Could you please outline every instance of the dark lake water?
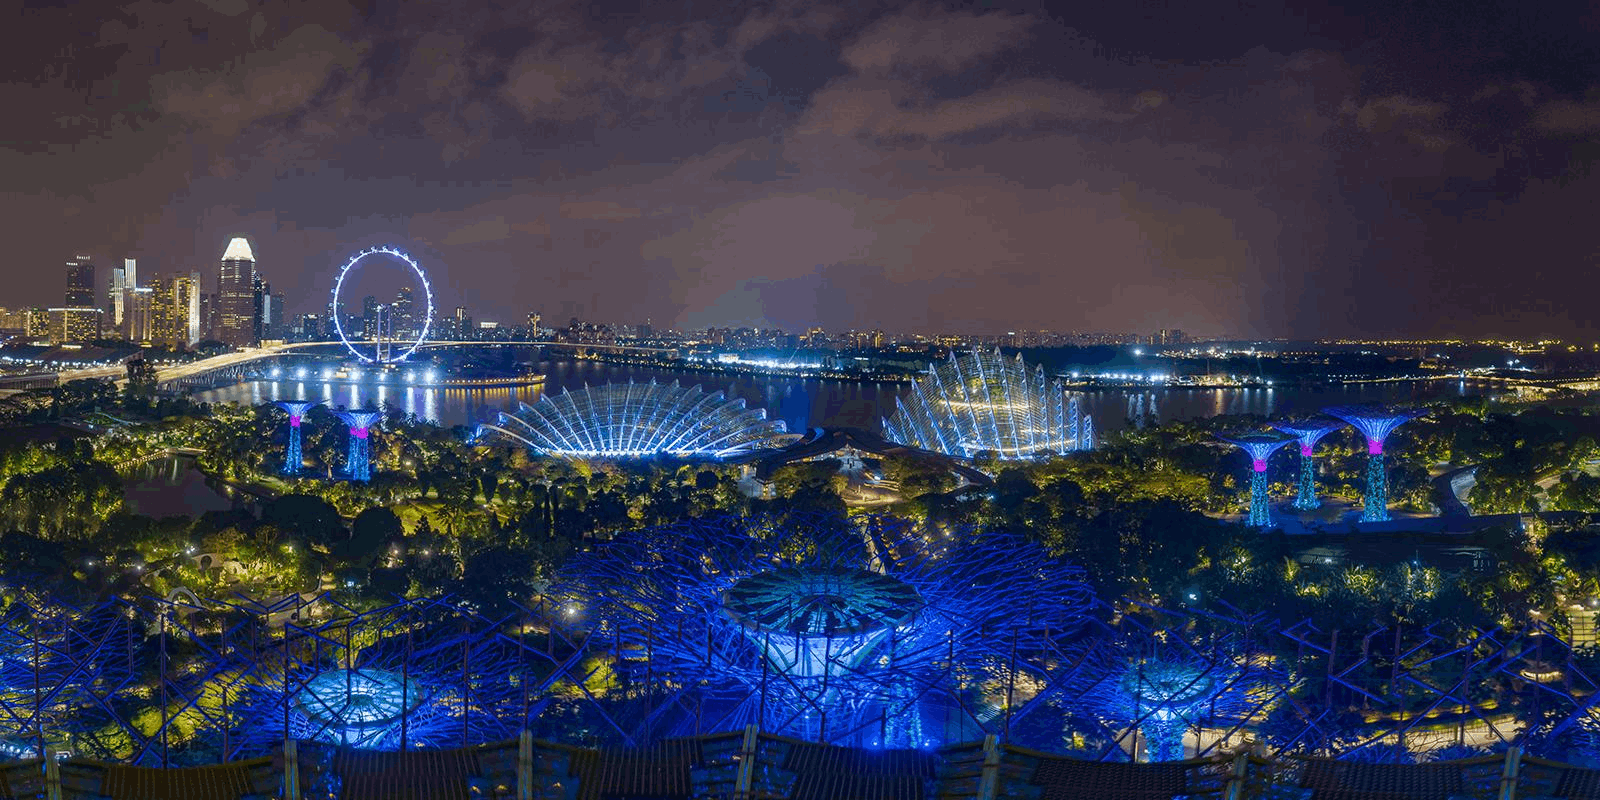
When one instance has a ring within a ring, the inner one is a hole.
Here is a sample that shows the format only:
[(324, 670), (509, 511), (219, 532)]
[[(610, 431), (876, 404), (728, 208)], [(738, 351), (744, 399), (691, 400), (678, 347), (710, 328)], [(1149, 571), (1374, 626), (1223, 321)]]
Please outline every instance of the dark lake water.
[(208, 511), (231, 509), (233, 503), (208, 485), (204, 475), (196, 468), (194, 457), (175, 455), (154, 458), (128, 468), (123, 472), (125, 509), (131, 513), (157, 518), (172, 516), (198, 517)]
[[(880, 431), (882, 418), (890, 415), (907, 384), (883, 384), (666, 370), (588, 361), (558, 361), (541, 365), (547, 379), (542, 386), (507, 389), (433, 389), (371, 383), (331, 383), (313, 380), (250, 381), (196, 394), (196, 400), (254, 405), (280, 399), (323, 400), (335, 406), (353, 407), (389, 403), (421, 418), (446, 425), (471, 424), (492, 419), (499, 410), (516, 410), (519, 402), (534, 403), (543, 394), (611, 382), (677, 382), (700, 385), (707, 391), (723, 390), (786, 421), (791, 431), (822, 426), (855, 426)], [(1365, 403), (1404, 403), (1485, 393), (1481, 387), (1454, 381), (1427, 381), (1284, 389), (1272, 388), (1101, 390), (1081, 393), (1081, 401), (1099, 430), (1116, 430), (1141, 421), (1163, 421), (1238, 414), (1308, 414), (1330, 405)]]

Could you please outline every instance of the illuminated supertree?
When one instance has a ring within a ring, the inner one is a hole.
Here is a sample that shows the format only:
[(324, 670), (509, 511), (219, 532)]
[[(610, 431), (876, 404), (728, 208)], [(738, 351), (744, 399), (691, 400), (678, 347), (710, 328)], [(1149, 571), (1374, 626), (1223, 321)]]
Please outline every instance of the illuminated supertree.
[(1042, 667), (1031, 666), (1051, 636), (1072, 635), (1092, 601), (1081, 570), (1052, 560), (1038, 547), (1006, 534), (920, 526), (898, 518), (796, 515), (782, 520), (723, 517), (628, 533), (574, 560), (551, 594), (568, 621), (585, 626), (588, 644), (610, 650), (608, 672), (633, 691), (604, 698), (606, 722), (632, 744), (697, 730), (727, 730), (754, 723), (769, 732), (828, 742), (891, 747), (921, 747), (968, 740), (1004, 726), (1014, 697)]
[(380, 411), (352, 411), (340, 409), (334, 413), (349, 426), (349, 442), (346, 466), (346, 475), (351, 481), (369, 481), (371, 476), (369, 438), (371, 426), (383, 417)]
[(744, 399), (727, 399), (722, 391), (707, 394), (698, 386), (662, 385), (652, 381), (646, 384), (620, 383), (544, 395), (536, 405), (521, 404), (517, 414), (500, 413), (496, 423), (481, 425), (473, 438), (478, 441), (490, 430), (541, 454), (572, 458), (636, 458), (662, 455), (720, 458), (779, 446), (787, 425), (781, 420), (768, 420), (765, 409), (747, 409)]
[(286, 401), (280, 400), (273, 403), (288, 414), (289, 430), (283, 473), (289, 475), (299, 474), (303, 466), (301, 424), (304, 415), (309, 408), (318, 404), (322, 401)]
[(1235, 435), (1218, 434), (1217, 438), (1245, 451), (1252, 457), (1252, 469), (1250, 485), (1250, 507), (1248, 524), (1253, 527), (1268, 527), (1271, 523), (1267, 476), (1267, 461), (1273, 453), (1294, 440), (1293, 438), (1262, 432), (1254, 432)]
[(1317, 420), (1272, 423), (1275, 429), (1295, 437), (1298, 441), (1300, 454), (1298, 492), (1292, 507), (1304, 511), (1316, 510), (1321, 505), (1315, 488), (1314, 452), (1316, 445), (1328, 434), (1343, 427), (1342, 423)]
[(1362, 522), (1386, 522), (1390, 517), (1387, 509), (1388, 495), (1387, 474), (1384, 456), (1384, 443), (1388, 436), (1403, 423), (1427, 414), (1427, 409), (1393, 409), (1371, 406), (1343, 406), (1324, 409), (1324, 413), (1343, 420), (1361, 432), (1367, 441), (1369, 455), (1367, 469)]

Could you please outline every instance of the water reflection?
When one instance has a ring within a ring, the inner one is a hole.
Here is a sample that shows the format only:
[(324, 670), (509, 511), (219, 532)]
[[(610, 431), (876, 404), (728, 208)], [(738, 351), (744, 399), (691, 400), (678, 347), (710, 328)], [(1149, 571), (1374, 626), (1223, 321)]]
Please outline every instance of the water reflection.
[[(253, 381), (196, 394), (199, 401), (259, 404), (280, 399), (320, 399), (332, 406), (358, 407), (386, 402), (418, 418), (446, 425), (471, 425), (492, 419), (499, 411), (515, 411), (520, 403), (536, 403), (543, 391), (557, 392), (611, 382), (678, 382), (711, 392), (722, 390), (785, 421), (793, 432), (821, 426), (852, 426), (881, 431), (881, 419), (892, 414), (898, 394), (907, 386), (773, 376), (676, 371), (589, 361), (543, 363), (544, 385), (477, 389), (418, 387), (370, 382), (356, 384), (297, 380)], [(1100, 430), (1113, 430), (1134, 424), (1223, 415), (1314, 414), (1327, 405), (1421, 402), (1447, 396), (1463, 396), (1481, 392), (1475, 387), (1453, 381), (1345, 385), (1310, 389), (1255, 388), (1106, 390), (1080, 393), (1081, 401)]]

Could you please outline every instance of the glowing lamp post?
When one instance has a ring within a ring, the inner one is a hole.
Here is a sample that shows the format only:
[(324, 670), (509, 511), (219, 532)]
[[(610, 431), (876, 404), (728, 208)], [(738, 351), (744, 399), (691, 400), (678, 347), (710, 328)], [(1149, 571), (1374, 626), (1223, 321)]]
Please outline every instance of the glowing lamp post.
[(298, 474), (303, 466), (301, 423), (304, 415), (310, 407), (317, 405), (321, 401), (275, 401), (274, 404), (286, 412), (289, 420), (289, 433), (283, 472), (288, 475)]
[(1325, 409), (1325, 413), (1343, 420), (1358, 430), (1366, 437), (1368, 446), (1368, 460), (1362, 522), (1382, 522), (1390, 519), (1387, 509), (1388, 496), (1384, 444), (1388, 436), (1403, 423), (1427, 414), (1426, 409), (1409, 409), (1397, 410), (1378, 407), (1345, 406)]
[(1281, 432), (1295, 437), (1299, 444), (1300, 452), (1299, 478), (1297, 495), (1293, 504), (1294, 508), (1303, 511), (1316, 510), (1321, 504), (1316, 492), (1314, 473), (1314, 450), (1319, 441), (1330, 433), (1341, 428), (1344, 424), (1327, 421), (1308, 420), (1308, 421), (1274, 423), (1273, 427)]
[(1219, 439), (1245, 451), (1252, 457), (1252, 470), (1250, 486), (1250, 508), (1248, 524), (1252, 527), (1268, 527), (1271, 523), (1267, 477), (1267, 461), (1273, 453), (1295, 439), (1268, 433), (1247, 433), (1234, 436), (1217, 435)]
[(383, 415), (379, 411), (353, 411), (341, 410), (334, 413), (348, 425), (350, 434), (346, 467), (347, 477), (351, 480), (364, 482), (370, 480), (371, 476), (369, 457), (369, 436), (371, 426)]

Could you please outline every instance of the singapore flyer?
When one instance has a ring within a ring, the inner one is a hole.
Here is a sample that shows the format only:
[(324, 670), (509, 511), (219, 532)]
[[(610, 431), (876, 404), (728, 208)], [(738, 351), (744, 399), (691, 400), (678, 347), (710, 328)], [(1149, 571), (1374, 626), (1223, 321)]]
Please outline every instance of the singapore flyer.
[(411, 255), (394, 246), (384, 245), (366, 249), (352, 255), (339, 270), (333, 290), (331, 309), (341, 309), (341, 294), (345, 281), (362, 261), (370, 256), (385, 255), (403, 262), (414, 272), (421, 285), (426, 303), (425, 313), (415, 339), (393, 343), (402, 346), (397, 355), (394, 351), (385, 352), (383, 338), (380, 333), (371, 355), (361, 352), (352, 342), (343, 327), (340, 312), (331, 314), (338, 337), (351, 354), (363, 362), (380, 364), (404, 362), (426, 340), (434, 313), (434, 300), (428, 279), (420, 265)]

